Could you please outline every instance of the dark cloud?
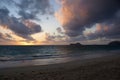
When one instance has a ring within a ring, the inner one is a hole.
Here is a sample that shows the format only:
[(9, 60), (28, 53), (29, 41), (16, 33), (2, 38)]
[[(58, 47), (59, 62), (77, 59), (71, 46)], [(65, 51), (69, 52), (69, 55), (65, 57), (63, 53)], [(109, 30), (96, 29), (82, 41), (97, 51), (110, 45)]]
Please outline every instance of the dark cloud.
[[(116, 22), (116, 21), (120, 21), (120, 19), (118, 19), (118, 17), (120, 14), (118, 13), (120, 9), (120, 0), (60, 0), (62, 8), (61, 8), (59, 12), (56, 13), (56, 16), (61, 23), (63, 27), (64, 28), (67, 35), (71, 37), (74, 37), (82, 35), (84, 30), (86, 29), (84, 28), (90, 28), (97, 23), (100, 23), (108, 25), (109, 29), (110, 28), (108, 32), (105, 32), (104, 30), (104, 36), (103, 34), (102, 36), (103, 32), (98, 32), (100, 33), (95, 32), (94, 36), (97, 35), (95, 36), (104, 37), (108, 37), (110, 36), (111, 38), (115, 36), (116, 34), (116, 37), (120, 38), (120, 34), (118, 29), (120, 28), (120, 22)], [(109, 25), (110, 23), (114, 24), (114, 26)], [(116, 15), (117, 13), (117, 17), (116, 19)], [(93, 35), (92, 33), (91, 35)], [(111, 36), (112, 35), (114, 36)], [(92, 36), (91, 37), (92, 39)]]
[(12, 39), (13, 37), (9, 34), (7, 33), (5, 34), (7, 38)]
[(66, 41), (70, 43), (74, 42), (78, 42), (81, 41), (81, 42), (86, 40), (86, 38), (82, 35), (81, 35), (74, 37), (70, 37), (66, 38), (65, 42)]
[(22, 8), (22, 11), (27, 11), (25, 10), (32, 12), (34, 14), (38, 13), (43, 14), (49, 14), (53, 13), (52, 7), (50, 5), (49, 0), (21, 0), (21, 3), (20, 4), (16, 4), (20, 7), (21, 10)]
[(63, 34), (64, 34), (64, 33), (60, 27), (59, 27), (56, 29), (58, 33)]
[(64, 45), (70, 43), (77, 42), (81, 42), (79, 41), (84, 42), (86, 38), (82, 35), (75, 37), (70, 37), (64, 34), (65, 35), (56, 34), (58, 35), (54, 34), (46, 33), (45, 41), (43, 41), (43, 43), (47, 43), (58, 44), (59, 45), (60, 44)]
[[(39, 20), (41, 19), (36, 16), (41, 15), (47, 15), (45, 14), (49, 15), (53, 14), (53, 10), (49, 2), (49, 0), (19, 0), (21, 1), (17, 0), (3, 0), (1, 1), (0, 2), (0, 23), (1, 27), (5, 27), (11, 30), (12, 31), (17, 35), (27, 40), (34, 40), (31, 36), (31, 35), (42, 31), (41, 26), (34, 22), (32, 21), (35, 20)], [(16, 15), (12, 14), (15, 13)], [(19, 16), (16, 16), (17, 14)], [(10, 37), (10, 35), (7, 36)]]
[(0, 32), (0, 41), (12, 41), (12, 36), (6, 33), (7, 34), (4, 34)]
[(53, 10), (49, 2), (49, 0), (21, 0), (21, 2), (16, 5), (19, 7), (20, 11), (19, 10), (19, 15), (21, 15), (23, 19), (37, 19), (37, 15), (39, 14), (40, 15), (49, 14), (53, 14)]
[(3, 28), (4, 26), (11, 30), (17, 35), (26, 39), (30, 40), (34, 40), (30, 35), (34, 34), (35, 33), (41, 32), (41, 26), (35, 23), (28, 20), (26, 21), (20, 21), (15, 17), (13, 17), (9, 16), (9, 12), (8, 9), (4, 8), (6, 9), (0, 9), (0, 26), (1, 24)]
[(13, 9), (12, 11), (16, 10), (14, 11), (18, 12), (18, 15), (20, 15), (22, 19), (37, 19), (38, 20), (37, 14), (38, 15), (42, 15), (49, 14), (47, 15), (51, 14), (50, 15), (54, 13), (53, 9), (50, 4), (49, 0), (4, 0), (0, 1), (0, 6), (1, 8), (5, 7), (9, 8), (9, 7)]
[(120, 37), (120, 28), (119, 30), (120, 26), (120, 19), (114, 19), (111, 21), (109, 21), (105, 23), (101, 23), (96, 25), (96, 29), (94, 33), (89, 33), (87, 37), (89, 39), (103, 38), (102, 37), (109, 39), (119, 39)]
[(6, 33), (1, 33), (0, 31), (0, 45), (14, 45), (12, 44), (17, 45), (15, 43), (16, 41), (10, 34)]
[(57, 42), (55, 41), (59, 42), (60, 40), (60, 42), (65, 40), (66, 36), (66, 34), (62, 31), (61, 27), (57, 27), (59, 28), (56, 28), (57, 34), (53, 33), (54, 34), (47, 33), (45, 34), (46, 38), (45, 36), (46, 41)]
[(55, 36), (53, 35), (51, 35), (48, 33), (45, 34), (46, 38), (45, 36), (46, 41), (54, 41), (55, 40)]
[(8, 21), (9, 11), (7, 8), (6, 8), (2, 8), (4, 9), (0, 9), (0, 24), (4, 25), (3, 24), (5, 25)]
[(0, 33), (0, 39), (3, 39), (3, 35), (4, 34)]
[(64, 35), (56, 34), (58, 35), (54, 34), (47, 33), (45, 34), (46, 38), (45, 36), (46, 41), (50, 42), (54, 42), (59, 41), (57, 42), (62, 41), (63, 41), (66, 36)]
[(23, 11), (19, 11), (19, 15), (23, 16), (21, 17), (23, 20), (28, 19), (37, 19), (35, 14), (33, 14)]

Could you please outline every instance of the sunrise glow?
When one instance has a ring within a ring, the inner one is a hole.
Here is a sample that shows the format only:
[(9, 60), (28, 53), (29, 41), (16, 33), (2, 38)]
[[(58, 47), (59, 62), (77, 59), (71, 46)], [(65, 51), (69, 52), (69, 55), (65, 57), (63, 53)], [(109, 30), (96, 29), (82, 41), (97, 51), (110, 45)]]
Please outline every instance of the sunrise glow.
[(111, 41), (116, 40), (120, 40), (120, 35), (119, 37), (120, 32), (119, 30), (120, 16), (119, 18), (120, 14), (119, 6), (118, 2), (114, 1), (110, 3), (109, 2), (108, 0), (104, 2), (98, 0), (94, 2), (94, 0), (90, 1), (90, 0), (62, 0), (28, 0), (30, 1), (23, 0), (17, 1), (19, 0), (9, 0), (11, 1), (5, 0), (1, 0), (0, 3), (0, 45), (43, 45), (41, 44), (48, 45), (48, 44), (55, 45), (60, 44), (62, 45), (71, 43), (75, 42), (79, 42), (85, 44), (92, 44), (94, 40), (94, 44), (103, 44), (107, 42), (108, 43)]

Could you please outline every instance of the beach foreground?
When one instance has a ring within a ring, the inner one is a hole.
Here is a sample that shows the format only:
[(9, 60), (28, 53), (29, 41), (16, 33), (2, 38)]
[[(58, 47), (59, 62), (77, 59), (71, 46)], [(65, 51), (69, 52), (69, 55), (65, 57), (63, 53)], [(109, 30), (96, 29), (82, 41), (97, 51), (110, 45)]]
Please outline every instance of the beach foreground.
[(80, 60), (64, 63), (59, 64), (55, 64), (40, 66), (34, 66), (18, 67), (14, 68), (0, 69), (0, 80), (120, 80), (120, 56), (106, 56), (108, 57), (97, 58), (85, 60)]

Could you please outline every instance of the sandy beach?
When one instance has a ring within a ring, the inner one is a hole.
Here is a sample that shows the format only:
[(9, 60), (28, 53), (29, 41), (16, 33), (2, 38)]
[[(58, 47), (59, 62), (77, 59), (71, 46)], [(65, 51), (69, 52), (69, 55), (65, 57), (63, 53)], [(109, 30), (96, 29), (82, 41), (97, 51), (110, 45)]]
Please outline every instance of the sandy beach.
[(83, 60), (71, 61), (71, 62), (56, 64), (47, 65), (39, 66), (34, 66), (18, 67), (12, 68), (0, 69), (0, 80), (120, 80), (120, 56), (116, 56), (115, 54), (114, 56), (110, 55), (112, 56), (107, 56), (98, 58)]

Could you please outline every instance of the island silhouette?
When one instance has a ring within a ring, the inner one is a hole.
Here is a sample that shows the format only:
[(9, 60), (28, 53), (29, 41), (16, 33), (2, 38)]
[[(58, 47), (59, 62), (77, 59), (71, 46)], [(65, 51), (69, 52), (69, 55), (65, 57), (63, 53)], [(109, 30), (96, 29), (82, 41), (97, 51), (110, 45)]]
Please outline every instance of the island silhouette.
[[(120, 41), (112, 41), (108, 43), (107, 46), (120, 46)], [(76, 43), (72, 43), (69, 45), (74, 46), (86, 46), (78, 42)], [(97, 45), (93, 45), (91, 46), (95, 46)], [(88, 46), (88, 45), (87, 44), (87, 46)]]
[(108, 44), (108, 45), (119, 46), (120, 46), (120, 41), (113, 41)]

